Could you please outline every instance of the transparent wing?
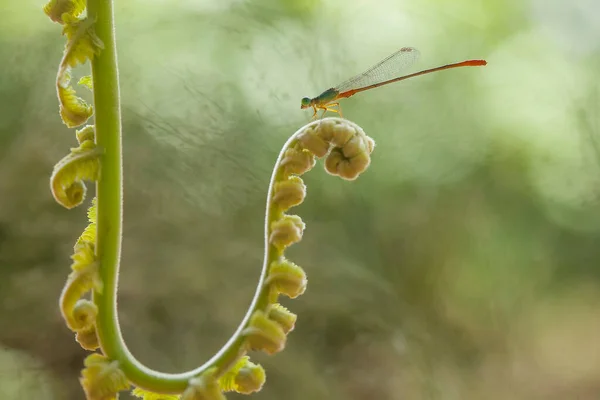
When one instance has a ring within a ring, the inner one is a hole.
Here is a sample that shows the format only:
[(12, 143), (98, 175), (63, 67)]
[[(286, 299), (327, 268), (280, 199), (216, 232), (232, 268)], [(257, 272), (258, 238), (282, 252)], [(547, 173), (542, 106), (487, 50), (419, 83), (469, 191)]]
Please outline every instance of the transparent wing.
[(420, 53), (417, 49), (410, 47), (403, 47), (380, 62), (370, 68), (366, 71), (347, 80), (333, 88), (340, 93), (368, 86), (389, 80), (399, 76), (400, 72), (412, 66), (419, 57)]

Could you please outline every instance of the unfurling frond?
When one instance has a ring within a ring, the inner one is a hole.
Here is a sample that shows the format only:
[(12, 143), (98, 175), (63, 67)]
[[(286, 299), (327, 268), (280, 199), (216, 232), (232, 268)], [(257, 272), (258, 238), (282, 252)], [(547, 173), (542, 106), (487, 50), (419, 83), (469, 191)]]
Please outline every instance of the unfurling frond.
[[(93, 29), (94, 24), (92, 20), (88, 18), (80, 18), (64, 13), (63, 18), (65, 22), (63, 33), (68, 39), (58, 71), (56, 84), (60, 107), (60, 114), (63, 121), (68, 127), (76, 127), (85, 123), (93, 115), (93, 109), (82, 98), (78, 97), (71, 83), (71, 68), (90, 60), (102, 50), (104, 46), (102, 42), (96, 35)], [(85, 85), (87, 80), (82, 78)]]
[(98, 274), (98, 265), (94, 262), (81, 269), (72, 271), (62, 292), (59, 303), (61, 312), (69, 328), (73, 331), (77, 331), (89, 328), (90, 324), (94, 323), (97, 312), (97, 308), (94, 303), (81, 298), (89, 291), (101, 285)]
[(302, 239), (302, 236), (305, 226), (300, 217), (295, 215), (284, 215), (283, 217), (271, 223), (271, 233), (269, 237), (270, 243), (277, 248), (282, 250), (291, 245), (298, 242)]
[(305, 272), (301, 267), (286, 259), (282, 259), (277, 261), (272, 262), (270, 266), (265, 284), (271, 286), (277, 293), (281, 293), (291, 298), (295, 298), (304, 293), (307, 284), (307, 280)]
[(58, 23), (63, 24), (65, 23), (64, 19), (69, 17), (78, 17), (84, 11), (86, 4), (85, 0), (50, 0), (43, 8), (44, 11), (49, 18)]
[(87, 356), (84, 362), (85, 367), (82, 371), (82, 375), (80, 378), (80, 382), (86, 394), (87, 400), (116, 400), (118, 396), (118, 392), (129, 388), (130, 384), (124, 374), (119, 368), (119, 363), (116, 361), (112, 361), (100, 354), (95, 353)]
[(249, 348), (253, 350), (262, 350), (269, 354), (273, 354), (280, 351), (285, 347), (286, 339), (286, 335), (281, 326), (276, 322), (269, 319), (269, 317), (262, 311), (258, 310), (253, 313), (248, 326), (242, 333), (246, 338), (246, 342)]
[(57, 202), (68, 209), (78, 206), (84, 200), (86, 191), (84, 180), (92, 181), (96, 180), (99, 172), (99, 159), (102, 152), (97, 148), (92, 140), (84, 140), (78, 148), (71, 149), (71, 153), (66, 156), (56, 164), (50, 181), (52, 194)]
[(219, 384), (223, 391), (234, 391), (238, 393), (247, 394), (260, 391), (266, 379), (265, 371), (260, 365), (251, 363), (248, 356), (243, 356), (237, 361), (235, 365), (219, 378)]

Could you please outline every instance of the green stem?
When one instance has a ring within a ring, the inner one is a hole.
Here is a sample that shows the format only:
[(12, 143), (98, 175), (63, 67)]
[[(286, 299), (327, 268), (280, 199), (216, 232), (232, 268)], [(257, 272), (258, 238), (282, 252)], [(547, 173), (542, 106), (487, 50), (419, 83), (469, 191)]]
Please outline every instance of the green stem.
[[(92, 60), (92, 70), (94, 86), (95, 126), (96, 141), (99, 148), (104, 149), (100, 177), (97, 183), (97, 242), (96, 247), (97, 257), (100, 262), (100, 277), (103, 284), (103, 292), (94, 291), (94, 300), (98, 307), (97, 334), (104, 354), (111, 359), (119, 361), (122, 370), (133, 384), (149, 389), (165, 390), (165, 383), (161, 378), (160, 374), (146, 368), (137, 361), (128, 350), (123, 340), (118, 322), (116, 304), (122, 233), (122, 151), (120, 103), (117, 60), (113, 18), (113, 0), (88, 0), (87, 9), (89, 18), (95, 22), (95, 33), (104, 45), (104, 49)], [(187, 379), (180, 379), (168, 389), (183, 391), (187, 384)]]
[(114, 309), (113, 299), (116, 295), (121, 246), (122, 218), (122, 166), (120, 102), (117, 63), (113, 23), (112, 0), (89, 0), (87, 6), (88, 17), (95, 22), (95, 33), (104, 45), (104, 49), (92, 61), (92, 73), (94, 85), (95, 133), (97, 146), (104, 151), (101, 163), (101, 171), (97, 184), (97, 233), (96, 254), (100, 264), (100, 273), (103, 284), (103, 293), (94, 291), (94, 301), (98, 305), (97, 332), (104, 352), (107, 356), (118, 359), (122, 356), (117, 336), (112, 329)]

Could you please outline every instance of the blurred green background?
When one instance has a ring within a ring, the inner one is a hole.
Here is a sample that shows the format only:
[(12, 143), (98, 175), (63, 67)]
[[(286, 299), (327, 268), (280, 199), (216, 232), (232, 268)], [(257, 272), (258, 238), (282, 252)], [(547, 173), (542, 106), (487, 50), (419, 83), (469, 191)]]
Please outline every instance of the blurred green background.
[[(126, 341), (135, 356), (152, 368), (175, 373), (200, 365), (226, 342), (247, 310), (262, 262), (264, 200), (273, 162), (286, 139), (310, 119), (310, 112), (299, 110), (300, 98), (319, 94), (404, 46), (415, 46), (423, 53), (416, 70), (472, 58), (487, 58), (489, 66), (446, 71), (363, 93), (342, 102), (344, 116), (359, 124), (377, 143), (370, 169), (355, 182), (343, 182), (317, 168), (305, 177), (309, 197), (296, 211), (308, 225), (302, 242), (290, 249), (287, 256), (305, 268), (310, 281), (305, 295), (286, 304), (299, 318), (285, 351), (273, 357), (253, 355), (267, 369), (267, 385), (255, 399), (550, 399), (600, 399), (600, 4), (595, 0), (377, 0), (195, 0), (165, 1), (117, 0), (115, 8), (124, 122), (125, 216), (119, 314)], [(84, 206), (68, 213), (53, 201), (47, 182), (54, 164), (75, 144), (74, 133), (60, 123), (54, 80), (64, 42), (59, 28), (41, 12), (42, 0), (0, 1), (0, 105), (0, 398), (5, 399), (83, 399), (78, 377), (84, 355), (59, 316), (57, 300), (69, 271), (71, 247), (86, 224)]]

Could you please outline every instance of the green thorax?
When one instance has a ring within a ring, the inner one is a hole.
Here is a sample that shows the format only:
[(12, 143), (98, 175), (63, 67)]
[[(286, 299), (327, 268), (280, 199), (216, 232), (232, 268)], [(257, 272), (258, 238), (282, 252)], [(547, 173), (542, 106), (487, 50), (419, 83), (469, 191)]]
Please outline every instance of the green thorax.
[(330, 88), (322, 93), (318, 96), (312, 99), (312, 102), (316, 105), (321, 105), (330, 103), (334, 101), (337, 97), (339, 93), (340, 92), (334, 89), (335, 88)]

